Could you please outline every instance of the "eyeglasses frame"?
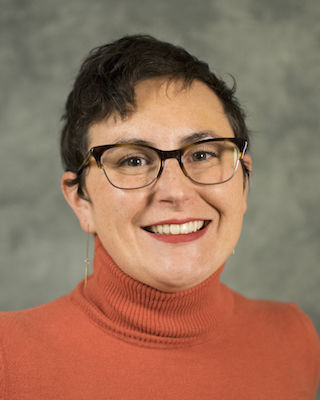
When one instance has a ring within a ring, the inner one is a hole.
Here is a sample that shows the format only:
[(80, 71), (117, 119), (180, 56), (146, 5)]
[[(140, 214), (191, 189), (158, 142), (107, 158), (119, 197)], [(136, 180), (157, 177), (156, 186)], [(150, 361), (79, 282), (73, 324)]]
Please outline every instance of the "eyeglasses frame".
[[(179, 149), (173, 150), (161, 150), (148, 145), (136, 143), (120, 143), (96, 146), (90, 148), (83, 162), (76, 173), (79, 177), (84, 169), (88, 167), (90, 162), (90, 158), (93, 156), (97, 164), (98, 168), (102, 169), (107, 179), (111, 185), (119, 189), (126, 190), (132, 190), (141, 189), (151, 185), (160, 178), (164, 167), (165, 160), (173, 158), (177, 159), (181, 169), (185, 176), (193, 182), (202, 185), (214, 185), (224, 183), (232, 179), (237, 171), (239, 163), (243, 158), (247, 149), (248, 144), (247, 140), (240, 138), (212, 138), (208, 139), (202, 140), (188, 144)], [(130, 146), (134, 147), (139, 146), (150, 149), (156, 152), (159, 157), (159, 168), (156, 177), (148, 184), (134, 188), (122, 188), (112, 183), (109, 178), (101, 161), (101, 158), (104, 152), (109, 149), (122, 146)], [(233, 173), (231, 177), (221, 182), (213, 183), (202, 183), (196, 181), (189, 176), (183, 165), (182, 158), (186, 150), (195, 145), (210, 142), (220, 142), (222, 141), (228, 141), (236, 144), (239, 150), (239, 156)]]

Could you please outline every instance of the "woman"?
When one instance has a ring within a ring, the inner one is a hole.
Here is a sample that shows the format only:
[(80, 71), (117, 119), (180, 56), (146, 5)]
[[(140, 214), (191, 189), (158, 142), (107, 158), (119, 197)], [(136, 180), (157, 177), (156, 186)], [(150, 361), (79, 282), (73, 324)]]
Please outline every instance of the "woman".
[(61, 143), (62, 159), (66, 170), (62, 179), (62, 191), (86, 232), (95, 235), (95, 252), (93, 274), (83, 280), (71, 294), (38, 308), (1, 314), (1, 351), (0, 398), (11, 399), (313, 399), (316, 393), (320, 371), (320, 347), (318, 337), (310, 319), (294, 304), (248, 299), (230, 289), (220, 282), (220, 274), (239, 237), (245, 211), (251, 159), (247, 152), (249, 140), (243, 113), (232, 91), (209, 70), (208, 66), (182, 49), (146, 36), (137, 36), (123, 38), (94, 50), (84, 62), (67, 101)]

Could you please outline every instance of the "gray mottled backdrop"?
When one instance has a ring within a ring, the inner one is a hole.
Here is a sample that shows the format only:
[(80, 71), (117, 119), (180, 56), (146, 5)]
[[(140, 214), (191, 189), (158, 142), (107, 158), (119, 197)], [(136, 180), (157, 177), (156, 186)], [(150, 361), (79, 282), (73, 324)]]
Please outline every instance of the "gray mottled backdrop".
[(169, 1), (69, 0), (42, 1), (38, 0), (0, 0), (0, 77), (1, 81), (0, 108), (1, 235), (0, 310), (10, 310), (32, 307), (51, 300), (71, 290), (82, 277), (86, 238), (60, 192), (61, 169), (58, 148), (60, 117), (66, 97), (81, 61), (91, 48), (127, 34), (146, 33), (184, 46), (199, 57), (208, 61), (214, 70), (227, 79), (230, 72), (238, 80), (238, 96), (248, 112), (248, 122), (253, 134), (252, 152), (254, 161), (254, 171), (251, 185), (248, 210), (241, 240), (223, 275), (223, 280), (246, 296), (297, 302), (312, 318), (320, 330), (320, 273), (319, 269), (320, 189), (319, 83), (320, 79), (320, 2), (295, 0), (242, 1), (234, 0)]

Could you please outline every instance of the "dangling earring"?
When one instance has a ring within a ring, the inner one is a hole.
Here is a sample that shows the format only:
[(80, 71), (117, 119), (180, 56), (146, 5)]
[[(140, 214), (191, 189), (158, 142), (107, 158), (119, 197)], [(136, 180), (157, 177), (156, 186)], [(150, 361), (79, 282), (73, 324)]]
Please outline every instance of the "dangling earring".
[(87, 235), (86, 246), (86, 256), (84, 260), (85, 271), (84, 286), (85, 287), (87, 286), (88, 276), (90, 263), (89, 254), (89, 243), (90, 239), (89, 226), (88, 227)]
[(232, 253), (234, 256), (235, 252), (235, 249), (233, 249)]

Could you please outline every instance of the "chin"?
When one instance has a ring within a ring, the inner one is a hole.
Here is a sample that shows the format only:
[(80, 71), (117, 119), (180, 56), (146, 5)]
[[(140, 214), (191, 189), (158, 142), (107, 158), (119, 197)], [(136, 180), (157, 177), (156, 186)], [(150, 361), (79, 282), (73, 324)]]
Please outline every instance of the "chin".
[(211, 275), (215, 272), (215, 270), (199, 271), (196, 274), (193, 266), (191, 269), (181, 269), (173, 271), (167, 271), (167, 274), (158, 274), (154, 277), (153, 282), (150, 286), (165, 292), (177, 292), (181, 291), (186, 290), (199, 284), (205, 280)]

